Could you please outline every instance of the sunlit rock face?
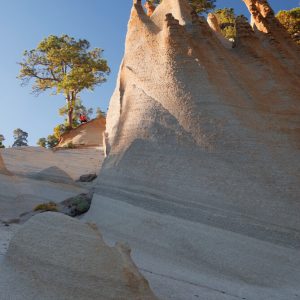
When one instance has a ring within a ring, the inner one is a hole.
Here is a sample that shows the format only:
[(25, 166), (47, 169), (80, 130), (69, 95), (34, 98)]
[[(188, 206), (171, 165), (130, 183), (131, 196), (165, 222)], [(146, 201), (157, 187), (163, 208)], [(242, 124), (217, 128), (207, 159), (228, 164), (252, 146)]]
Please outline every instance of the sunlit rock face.
[[(251, 1), (245, 1), (252, 14), (255, 6), (261, 17), (255, 16), (256, 31), (240, 17), (237, 21), (237, 39), (235, 48), (226, 48), (205, 20), (193, 14), (187, 0), (164, 0), (156, 9), (151, 17), (146, 16), (140, 1), (134, 1), (128, 28), (124, 57), (121, 65), (116, 89), (112, 97), (107, 117), (107, 132), (110, 151), (101, 170), (96, 194), (89, 217), (96, 220), (110, 237), (129, 240), (138, 254), (137, 260), (139, 264), (151, 268), (140, 257), (144, 254), (153, 255), (140, 244), (147, 243), (143, 236), (148, 234), (154, 239), (156, 259), (164, 257), (164, 250), (169, 253), (170, 265), (175, 266), (178, 258), (184, 268), (197, 274), (211, 274), (246, 284), (248, 274), (254, 286), (261, 283), (264, 266), (275, 258), (262, 257), (256, 243), (272, 243), (281, 247), (300, 248), (300, 195), (299, 172), (300, 158), (299, 51), (275, 19), (274, 14), (268, 12), (267, 1)], [(231, 239), (243, 241), (249, 246), (236, 254), (240, 260), (238, 265), (232, 265), (234, 248), (227, 243), (219, 259), (208, 259), (215, 243), (197, 243), (204, 238), (202, 229), (196, 232), (192, 229), (196, 224), (217, 228), (229, 234), (239, 234)], [(277, 266), (267, 272), (265, 286), (274, 285), (277, 269), (283, 262), (278, 262)], [(246, 275), (257, 254), (263, 262)], [(300, 278), (299, 263), (291, 272), (295, 278)], [(277, 28), (267, 32), (260, 27), (262, 23)], [(297, 289), (292, 280), (283, 284)], [(175, 223), (179, 226), (175, 234), (171, 229)], [(192, 251), (194, 255), (183, 251), (184, 246)], [(163, 294), (158, 282), (157, 287), (167, 299), (171, 295)], [(250, 260), (245, 260), (250, 251)], [(232, 257), (231, 264), (227, 257)]]
[(61, 137), (58, 147), (67, 147), (71, 144), (77, 148), (84, 147), (103, 147), (103, 134), (105, 130), (105, 126), (106, 122), (104, 117), (100, 117), (92, 120), (77, 127), (68, 132), (64, 133)]
[(280, 48), (290, 46), (289, 51), (296, 57), (297, 51), (295, 46), (278, 43), (265, 34), (264, 45), (247, 23), (240, 19), (237, 25), (238, 35), (236, 48), (229, 50), (224, 48), (204, 21), (191, 14), (187, 1), (175, 1), (165, 0), (156, 10), (150, 19), (146, 16), (139, 2), (134, 4), (127, 34), (125, 55), (122, 64), (116, 90), (111, 100), (107, 123), (107, 129), (111, 151), (101, 173), (102, 182), (119, 188), (135, 189), (153, 194), (158, 198), (163, 198), (165, 194), (177, 201), (192, 201), (195, 205), (206, 204), (219, 209), (224, 209), (282, 225), (287, 223), (291, 226), (300, 229), (300, 219), (296, 216), (288, 218), (280, 212), (284, 209), (293, 212), (299, 208), (299, 120), (300, 116), (299, 93), (299, 78), (295, 72), (299, 63), (292, 55), (285, 57)]

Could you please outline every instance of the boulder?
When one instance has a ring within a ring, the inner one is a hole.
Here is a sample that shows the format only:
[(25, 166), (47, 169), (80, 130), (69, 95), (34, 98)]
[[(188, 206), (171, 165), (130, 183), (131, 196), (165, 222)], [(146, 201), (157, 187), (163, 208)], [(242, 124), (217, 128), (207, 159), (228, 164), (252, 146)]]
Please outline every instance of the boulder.
[(130, 257), (130, 248), (119, 243), (114, 247), (110, 247), (105, 244), (99, 231), (94, 225), (83, 224), (79, 221), (61, 214), (53, 213), (46, 213), (33, 216), (15, 235), (11, 241), (7, 252), (0, 266), (0, 299), (28, 300), (37, 299), (49, 300), (55, 299), (60, 300), (92, 300), (96, 299), (103, 300), (129, 299), (136, 300), (140, 299), (151, 300), (156, 299), (147, 282), (140, 273)]
[(78, 181), (81, 182), (90, 182), (94, 181), (97, 177), (98, 176), (94, 173), (90, 174), (81, 175)]

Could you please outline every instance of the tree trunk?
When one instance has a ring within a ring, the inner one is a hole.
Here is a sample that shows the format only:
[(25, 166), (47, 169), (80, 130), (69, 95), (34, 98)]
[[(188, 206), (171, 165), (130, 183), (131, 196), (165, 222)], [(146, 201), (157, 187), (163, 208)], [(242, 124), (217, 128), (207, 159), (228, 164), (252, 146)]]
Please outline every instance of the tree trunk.
[(74, 92), (68, 92), (66, 96), (66, 100), (68, 108), (68, 123), (70, 128), (72, 129), (73, 127), (73, 117), (74, 105), (73, 107), (74, 99)]
[(69, 127), (72, 128), (73, 128), (73, 107), (70, 107), (68, 113), (68, 119)]

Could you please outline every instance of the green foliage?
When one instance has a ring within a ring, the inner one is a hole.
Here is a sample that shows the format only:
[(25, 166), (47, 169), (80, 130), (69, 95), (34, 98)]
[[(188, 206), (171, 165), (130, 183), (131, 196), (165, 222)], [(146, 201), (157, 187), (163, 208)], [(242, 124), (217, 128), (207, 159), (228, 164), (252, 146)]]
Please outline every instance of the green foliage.
[(4, 144), (3, 146), (3, 141), (6, 139), (4, 137), (1, 133), (0, 136), (0, 148), (5, 148)]
[[(295, 38), (297, 43), (300, 44), (299, 36), (300, 34), (300, 7), (298, 7), (288, 11), (284, 10), (278, 12), (276, 16), (279, 21), (286, 29), (293, 38)], [(298, 34), (298, 39), (297, 37)]]
[(34, 209), (34, 211), (49, 211), (56, 212), (58, 211), (57, 204), (53, 202), (47, 202), (49, 203), (45, 203), (37, 205)]
[(74, 206), (79, 214), (81, 214), (87, 212), (90, 207), (90, 204), (85, 198), (81, 197), (76, 197), (73, 199), (72, 206)]
[(47, 138), (47, 143), (46, 141), (47, 148), (53, 148), (58, 145), (59, 141), (55, 135), (49, 135)]
[(46, 138), (41, 138), (37, 141), (37, 145), (39, 145), (41, 147), (46, 148), (46, 144), (47, 142)]
[(69, 130), (69, 127), (64, 125), (65, 124), (60, 124), (54, 128), (54, 132), (52, 135), (48, 135), (48, 137), (46, 138), (40, 138), (37, 143), (39, 146), (47, 148), (53, 148), (57, 146), (61, 135)]
[(68, 210), (67, 214), (70, 216), (74, 217), (82, 214), (88, 211), (90, 207), (91, 203), (91, 196), (90, 196), (87, 194), (81, 194), (74, 197), (70, 198), (66, 200), (61, 203), (63, 206), (68, 208)]
[[(53, 130), (53, 134), (48, 136), (47, 139), (43, 138), (39, 139), (38, 143), (38, 145), (43, 146), (41, 147), (53, 148), (58, 145), (60, 139), (63, 134), (68, 132), (73, 128), (77, 128), (80, 124), (79, 120), (78, 122), (79, 115), (80, 113), (86, 115), (88, 120), (90, 119), (90, 115), (94, 112), (92, 108), (88, 109), (83, 105), (79, 98), (78, 98), (75, 103), (73, 117), (72, 128), (70, 127), (68, 122), (67, 119), (66, 119), (64, 124), (60, 124), (56, 126)], [(67, 112), (67, 108), (68, 107), (64, 106), (59, 111), (61, 115), (65, 115)], [(76, 147), (72, 144), (73, 145), (67, 145), (68, 148), (72, 148)], [(39, 144), (40, 141), (41, 144)]]
[(69, 142), (66, 146), (66, 148), (72, 149), (76, 148), (74, 144), (71, 142)]
[[(207, 13), (215, 8), (215, 4), (216, 0), (189, 0), (189, 2), (193, 9), (199, 14), (203, 13)], [(162, 2), (162, 0), (151, 0), (150, 2), (153, 4), (158, 4)]]
[(18, 77), (24, 86), (32, 80), (34, 81), (32, 87), (33, 93), (38, 94), (47, 90), (52, 90), (53, 94), (63, 94), (67, 103), (68, 118), (69, 126), (73, 127), (73, 112), (79, 93), (86, 89), (92, 90), (98, 85), (106, 81), (106, 77), (110, 72), (107, 61), (102, 58), (103, 49), (97, 48), (89, 50), (90, 46), (89, 41), (81, 39), (77, 40), (67, 35), (57, 36), (51, 35), (39, 43), (36, 49), (24, 52), (23, 62), (19, 63), (21, 67), (20, 72)]
[[(71, 129), (67, 123), (63, 124), (60, 124), (56, 126), (53, 130), (53, 135), (59, 140), (62, 135), (67, 132), (71, 130)], [(78, 125), (78, 123), (73, 122), (73, 127), (79, 126)]]
[[(76, 127), (80, 124), (79, 119), (79, 115), (82, 114), (86, 116), (88, 121), (90, 120), (91, 116), (93, 113), (93, 108), (86, 108), (82, 103), (81, 99), (78, 97), (75, 101), (73, 111), (73, 128)], [(66, 105), (59, 109), (59, 114), (62, 116), (68, 115), (68, 105)]]
[(236, 18), (233, 8), (225, 8), (221, 9), (217, 9), (213, 12), (216, 17), (217, 17), (220, 27), (223, 36), (228, 39), (234, 39), (236, 36), (236, 28), (235, 24)]
[(19, 128), (13, 131), (13, 136), (15, 140), (12, 146), (13, 147), (28, 146), (28, 140), (27, 142), (28, 134), (29, 133), (25, 132)]

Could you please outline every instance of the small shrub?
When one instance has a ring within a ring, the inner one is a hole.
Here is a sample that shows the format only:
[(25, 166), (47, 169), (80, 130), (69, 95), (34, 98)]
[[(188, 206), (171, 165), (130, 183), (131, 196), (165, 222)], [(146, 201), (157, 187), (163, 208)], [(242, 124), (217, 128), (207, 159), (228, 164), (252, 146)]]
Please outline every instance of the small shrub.
[(82, 214), (88, 211), (90, 207), (90, 205), (87, 201), (83, 200), (77, 204), (76, 209), (80, 215), (81, 214)]
[(57, 204), (53, 202), (48, 202), (50, 203), (45, 203), (37, 205), (34, 209), (34, 211), (49, 211), (56, 212), (58, 211)]
[(66, 148), (70, 149), (74, 149), (75, 147), (75, 145), (71, 142), (69, 142), (66, 146)]

